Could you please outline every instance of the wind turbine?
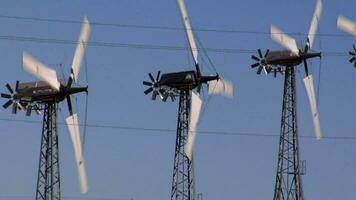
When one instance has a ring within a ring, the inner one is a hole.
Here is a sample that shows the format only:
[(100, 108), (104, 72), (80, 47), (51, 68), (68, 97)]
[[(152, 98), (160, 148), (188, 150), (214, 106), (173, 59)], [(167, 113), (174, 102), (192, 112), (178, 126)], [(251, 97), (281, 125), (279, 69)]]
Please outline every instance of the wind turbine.
[(200, 92), (203, 84), (208, 85), (208, 94), (218, 94), (230, 97), (234, 94), (231, 82), (221, 79), (218, 74), (211, 76), (204, 76), (201, 74), (200, 65), (198, 61), (198, 49), (194, 39), (193, 31), (191, 27), (184, 1), (185, 0), (177, 0), (178, 5), (189, 45), (194, 64), (195, 70), (170, 73), (161, 74), (159, 70), (156, 77), (149, 73), (149, 77), (151, 81), (144, 81), (143, 84), (150, 87), (144, 91), (145, 95), (152, 93), (152, 100), (155, 100), (158, 95), (164, 103), (170, 97), (173, 102), (178, 96), (179, 100), (177, 131), (175, 150), (173, 176), (171, 194), (171, 200), (190, 200), (195, 199), (194, 187), (193, 160), (193, 151), (196, 135), (196, 128), (198, 124), (202, 103), (200, 96)]
[(89, 22), (85, 16), (72, 64), (70, 76), (66, 84), (63, 80), (59, 80), (57, 76), (56, 71), (48, 67), (27, 53), (23, 53), (23, 68), (41, 81), (21, 83), (16, 82), (15, 91), (8, 83), (6, 86), (10, 94), (2, 94), (0, 96), (9, 100), (2, 106), (6, 109), (12, 104), (12, 113), (16, 114), (18, 109), (26, 111), (26, 115), (30, 116), (32, 111), (36, 111), (39, 114), (43, 112), (43, 123), (40, 156), (37, 183), (36, 200), (61, 199), (61, 186), (59, 160), (59, 150), (58, 131), (57, 118), (58, 104), (66, 99), (68, 105), (69, 115), (66, 119), (66, 123), (68, 127), (73, 146), (79, 178), (80, 187), (80, 191), (85, 194), (88, 190), (88, 186), (84, 159), (83, 155), (79, 129), (78, 116), (73, 110), (71, 100), (71, 96), (77, 93), (86, 92), (88, 87), (75, 87), (72, 83), (77, 83), (80, 69), (89, 37), (90, 33), (90, 27)]
[(254, 56), (250, 57), (257, 62), (250, 66), (257, 69), (257, 75), (263, 71), (266, 75), (273, 71), (275, 76), (280, 73), (284, 74), (284, 86), (282, 110), (279, 148), (277, 172), (274, 195), (274, 200), (304, 199), (303, 195), (301, 177), (302, 173), (302, 164), (299, 159), (298, 129), (297, 124), (296, 99), (296, 89), (295, 68), (303, 62), (305, 74), (303, 80), (306, 90), (311, 110), (315, 136), (318, 141), (321, 137), (319, 116), (312, 75), (309, 73), (307, 60), (316, 57), (321, 57), (321, 53), (317, 52), (311, 51), (322, 11), (322, 0), (317, 0), (316, 7), (312, 19), (305, 46), (298, 49), (295, 39), (287, 35), (272, 24), (270, 32), (272, 39), (287, 50), (279, 51), (269, 51), (268, 49), (264, 55), (260, 49), (258, 49), (258, 56)]

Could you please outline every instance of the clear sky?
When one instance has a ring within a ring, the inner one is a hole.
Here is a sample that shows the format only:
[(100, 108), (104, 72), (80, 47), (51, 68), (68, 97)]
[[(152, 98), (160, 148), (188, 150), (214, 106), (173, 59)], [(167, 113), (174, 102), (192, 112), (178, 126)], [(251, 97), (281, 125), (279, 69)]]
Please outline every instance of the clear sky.
[[(178, 103), (152, 101), (142, 93), (147, 88), (142, 85), (142, 80), (148, 80), (148, 72), (170, 72), (194, 69), (188, 50), (169, 50), (165, 48), (153, 49), (148, 46), (188, 47), (175, 0), (106, 0), (16, 1), (2, 0), (0, 8), (0, 40), (1, 70), (0, 79), (1, 91), (5, 92), (5, 83), (14, 84), (16, 80), (29, 81), (36, 79), (23, 71), (21, 66), (22, 52), (26, 50), (67, 78), (75, 48), (73, 44), (45, 43), (10, 40), (10, 36), (54, 39), (76, 41), (80, 31), (80, 23), (48, 22), (9, 18), (8, 16), (81, 21), (86, 14), (90, 22), (116, 24), (115, 26), (92, 24), (90, 42), (100, 42), (95, 46), (88, 46), (86, 54), (88, 79), (85, 78), (85, 66), (81, 70), (80, 81), (81, 85), (89, 84), (88, 122), (85, 153), (90, 190), (85, 196), (80, 194), (72, 146), (67, 129), (63, 124), (68, 112), (65, 103), (61, 104), (59, 119), (62, 192), (65, 199), (133, 199), (137, 200), (168, 199), (170, 196)], [(283, 77), (259, 76), (249, 67), (253, 62), (250, 58), (251, 52), (259, 48), (277, 50), (282, 48), (271, 40), (268, 33), (270, 25), (274, 24), (284, 31), (294, 33), (298, 44), (304, 44), (316, 1), (306, 0), (208, 0), (185, 0), (193, 29), (235, 30), (235, 32), (199, 31), (195, 33), (205, 48), (224, 49), (235, 49), (234, 53), (207, 51), (218, 73), (233, 82), (235, 95), (232, 100), (217, 96), (212, 97), (206, 105), (199, 125), (195, 148), (195, 167), (197, 191), (203, 193), (204, 200), (218, 200), (241, 199), (256, 200), (273, 198), (278, 149)], [(309, 66), (319, 90), (319, 108), (323, 139), (319, 141), (313, 139), (313, 130), (308, 101), (302, 80), (303, 70), (300, 66), (297, 75), (297, 100), (301, 158), (307, 162), (307, 172), (303, 179), (305, 198), (331, 200), (337, 199), (352, 200), (356, 198), (356, 107), (356, 69), (351, 66), (346, 53), (356, 42), (356, 38), (347, 35), (336, 28), (337, 15), (342, 14), (356, 21), (356, 0), (323, 0), (324, 6), (319, 32), (322, 34), (315, 39), (314, 49), (324, 52), (321, 67), (318, 59), (313, 60)], [(0, 170), (0, 199), (33, 199), (35, 194), (39, 154), (42, 116), (25, 117), (23, 112), (12, 116), (10, 109), (0, 111)], [(77, 95), (75, 106), (83, 123), (85, 95)], [(201, 61), (204, 75), (216, 72), (205, 62)], [(142, 28), (143, 26), (173, 27), (177, 30)], [(129, 48), (139, 43), (145, 48)], [(206, 134), (213, 131), (217, 134)]]

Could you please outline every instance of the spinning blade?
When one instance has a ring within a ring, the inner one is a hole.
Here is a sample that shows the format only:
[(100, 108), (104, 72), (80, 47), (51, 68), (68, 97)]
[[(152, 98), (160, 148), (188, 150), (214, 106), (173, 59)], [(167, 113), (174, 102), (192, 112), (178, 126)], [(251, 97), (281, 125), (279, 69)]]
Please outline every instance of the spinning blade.
[(299, 50), (296, 43), (295, 39), (285, 34), (280, 30), (276, 27), (272, 25), (271, 24), (270, 35), (271, 33), (271, 38), (278, 43), (292, 52), (296, 55), (299, 55)]
[(49, 68), (37, 60), (29, 54), (25, 52), (23, 54), (23, 66), (25, 70), (39, 79), (48, 83), (51, 87), (57, 91), (59, 91), (60, 87), (60, 83), (57, 78), (56, 71), (52, 69)]
[(347, 18), (343, 16), (339, 16), (337, 20), (337, 27), (342, 30), (351, 34), (352, 35), (356, 36), (356, 23)]
[(76, 161), (80, 185), (81, 193), (85, 193), (88, 192), (88, 183), (86, 174), (84, 158), (83, 156), (79, 130), (78, 118), (77, 114), (73, 114), (66, 118), (66, 123), (68, 127), (72, 142)]
[(317, 107), (317, 102), (316, 100), (314, 88), (312, 75), (309, 75), (303, 79), (304, 83), (307, 93), (310, 106), (312, 115), (313, 124), (314, 126), (315, 136), (317, 140), (321, 139), (321, 131), (320, 126), (319, 115)]
[(90, 26), (87, 17), (84, 17), (84, 19), (82, 25), (81, 32), (79, 37), (78, 42), (73, 60), (72, 65), (71, 77), (76, 83), (78, 80), (78, 76), (80, 69), (81, 65), (87, 45), (90, 34)]
[(191, 109), (189, 117), (189, 125), (188, 132), (187, 141), (184, 147), (184, 151), (189, 160), (192, 160), (193, 149), (196, 135), (196, 128), (199, 121), (200, 111), (201, 111), (202, 101), (199, 96), (199, 95), (193, 92), (191, 92)]
[(231, 82), (227, 80), (219, 79), (220, 80), (216, 80), (210, 81), (208, 83), (208, 93), (209, 95), (213, 94), (217, 94), (232, 98), (233, 96), (233, 87)]
[(316, 32), (317, 32), (318, 24), (319, 23), (322, 11), (322, 2), (321, 0), (317, 0), (317, 3), (313, 16), (309, 31), (308, 35), (308, 39), (307, 44), (309, 47), (309, 49), (311, 49), (313, 45), (314, 40)]

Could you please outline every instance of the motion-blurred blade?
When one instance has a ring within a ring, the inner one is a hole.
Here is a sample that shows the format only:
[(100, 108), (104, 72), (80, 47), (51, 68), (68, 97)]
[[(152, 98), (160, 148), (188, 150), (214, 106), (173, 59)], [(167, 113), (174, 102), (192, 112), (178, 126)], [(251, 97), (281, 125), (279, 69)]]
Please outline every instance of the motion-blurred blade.
[(257, 71), (257, 74), (260, 75), (262, 71), (263, 67), (261, 66), (260, 65)]
[(198, 95), (193, 92), (192, 91), (191, 100), (191, 109), (189, 119), (189, 124), (187, 141), (184, 147), (184, 149), (185, 153), (189, 160), (193, 159), (192, 158), (193, 150), (196, 134), (196, 128), (199, 121), (200, 111), (201, 111), (202, 101)]
[(74, 56), (72, 64), (71, 73), (71, 78), (76, 82), (78, 81), (78, 77), (81, 65), (87, 45), (90, 34), (90, 25), (88, 20), (85, 16), (82, 25), (81, 32), (79, 37), (78, 42)]
[(149, 88), (148, 89), (144, 91), (145, 96), (146, 95), (153, 91), (153, 88), (151, 87)]
[(1, 93), (1, 97), (3, 98), (7, 98), (8, 99), (12, 98), (12, 96), (8, 94)]
[(321, 137), (321, 132), (320, 125), (319, 116), (317, 108), (317, 104), (315, 96), (313, 81), (312, 75), (309, 75), (303, 79), (304, 83), (307, 93), (311, 110), (313, 123), (314, 126), (315, 136), (318, 141)]
[(356, 36), (356, 23), (347, 18), (343, 16), (339, 16), (337, 20), (337, 27), (340, 29), (353, 35)]
[(293, 52), (294, 54), (299, 55), (299, 52), (295, 39), (285, 34), (280, 30), (276, 27), (272, 25), (271, 24), (270, 35), (271, 33), (271, 38), (282, 46)]
[(86, 174), (84, 158), (83, 159), (82, 149), (79, 130), (78, 118), (77, 114), (74, 114), (66, 118), (66, 123), (68, 127), (72, 142), (74, 150), (75, 157), (78, 170), (78, 174), (79, 178), (81, 193), (85, 194), (84, 193), (88, 192), (88, 183)]
[(320, 18), (322, 11), (322, 2), (321, 0), (317, 0), (317, 2), (313, 16), (310, 27), (308, 35), (308, 41), (310, 50), (311, 49), (313, 45), (314, 40), (316, 32), (317, 32), (318, 24), (320, 20)]
[(13, 90), (10, 84), (7, 83), (6, 86), (8, 90), (11, 94), (13, 94)]
[(258, 53), (260, 58), (262, 58), (262, 53), (261, 49), (258, 49)]
[(4, 104), (3, 105), (4, 110), (5, 109), (9, 107), (13, 102), (11, 99), (9, 100)]
[(23, 66), (25, 70), (33, 75), (39, 79), (46, 82), (47, 83), (54, 89), (58, 91), (59, 91), (60, 87), (60, 83), (57, 78), (56, 71), (53, 70), (49, 68), (43, 64), (38, 61), (30, 55), (28, 53), (24, 52), (23, 55)]
[(232, 98), (231, 97), (233, 96), (233, 87), (231, 82), (227, 80), (220, 79), (218, 80), (209, 81), (208, 84), (208, 94), (217, 94)]
[(198, 65), (198, 52), (197, 47), (195, 42), (194, 37), (190, 23), (186, 8), (184, 1), (185, 0), (177, 0), (178, 5), (180, 10), (180, 12), (184, 26), (188, 40), (193, 58), (196, 66)]

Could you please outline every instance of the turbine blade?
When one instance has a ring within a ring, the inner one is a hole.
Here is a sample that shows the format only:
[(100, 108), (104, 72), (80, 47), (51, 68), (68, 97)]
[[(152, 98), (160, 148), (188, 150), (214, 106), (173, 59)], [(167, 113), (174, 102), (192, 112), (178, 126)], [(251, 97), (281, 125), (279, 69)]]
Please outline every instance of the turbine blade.
[(78, 41), (78, 42), (74, 56), (72, 63), (71, 72), (71, 78), (76, 82), (78, 81), (78, 77), (81, 65), (87, 45), (90, 34), (90, 25), (88, 20), (85, 16), (82, 24), (81, 31)]
[(199, 121), (200, 111), (201, 111), (202, 101), (198, 95), (193, 92), (191, 94), (191, 109), (189, 119), (189, 125), (188, 132), (187, 141), (184, 147), (184, 149), (185, 153), (189, 160), (192, 160), (193, 149), (196, 135), (196, 128)]
[(264, 57), (265, 59), (268, 55), (270, 50), (268, 48), (265, 53)]
[(85, 164), (83, 156), (79, 130), (78, 118), (77, 114), (74, 114), (66, 118), (66, 123), (68, 127), (73, 146), (78, 172), (81, 193), (85, 193), (88, 192), (88, 184), (85, 167)]
[(198, 52), (196, 44), (194, 38), (193, 32), (191, 27), (190, 22), (185, 5), (184, 0), (177, 0), (181, 16), (184, 26), (188, 40), (191, 52), (195, 65), (196, 67), (198, 64)]
[(151, 87), (149, 88), (148, 89), (144, 91), (145, 96), (146, 95), (153, 91), (153, 88)]
[(271, 37), (274, 41), (278, 43), (282, 46), (286, 48), (292, 52), (297, 55), (299, 55), (299, 50), (296, 43), (295, 39), (285, 34), (280, 30), (276, 27), (272, 25), (270, 31)]
[(143, 85), (150, 86), (154, 85), (150, 82), (144, 81), (143, 81)]
[(260, 65), (257, 71), (257, 74), (260, 75), (262, 71), (263, 67), (261, 66)]
[(233, 97), (233, 87), (231, 82), (227, 80), (220, 79), (218, 80), (209, 81), (208, 84), (208, 93), (209, 95), (213, 94), (217, 94), (222, 95), (228, 97)]
[(9, 107), (13, 102), (11, 99), (9, 100), (4, 104), (3, 105), (4, 110), (5, 109)]
[(313, 81), (312, 75), (308, 75), (303, 79), (304, 83), (307, 93), (310, 106), (311, 110), (313, 123), (314, 126), (315, 136), (318, 141), (321, 137), (321, 132), (320, 125), (319, 116), (317, 108), (317, 104), (315, 96)]
[(355, 61), (356, 57), (352, 57), (349, 61), (350, 63), (354, 63), (352, 62)]
[(262, 53), (261, 49), (258, 49), (258, 53), (260, 58), (262, 58)]
[(1, 93), (1, 97), (3, 98), (7, 98), (8, 99), (12, 98), (12, 96), (8, 94)]
[(12, 109), (12, 113), (15, 114), (17, 113), (17, 109), (18, 107), (16, 103), (13, 103)]
[(308, 35), (309, 48), (311, 49), (313, 45), (314, 40), (316, 32), (317, 32), (318, 24), (319, 23), (322, 11), (322, 2), (321, 0), (317, 0), (317, 2), (312, 19)]
[(156, 78), (156, 82), (160, 81), (159, 80), (161, 71), (158, 71)]
[(261, 60), (259, 58), (253, 55), (252, 54), (251, 58), (254, 59), (254, 60), (259, 62)]
[(150, 73), (148, 74), (152, 82), (156, 82), (155, 81), (152, 74)]
[(251, 65), (251, 68), (254, 68), (260, 65), (260, 63), (255, 63)]
[(10, 84), (7, 83), (6, 86), (8, 90), (11, 94), (13, 94), (13, 90)]
[(356, 23), (347, 18), (343, 16), (339, 16), (337, 20), (337, 27), (340, 29), (353, 35), (356, 36)]
[(23, 55), (23, 66), (25, 70), (39, 79), (46, 82), (48, 84), (54, 89), (58, 92), (60, 88), (60, 84), (57, 78), (56, 71), (52, 69), (49, 68), (43, 64), (38, 61), (30, 55), (28, 53), (24, 52)]

